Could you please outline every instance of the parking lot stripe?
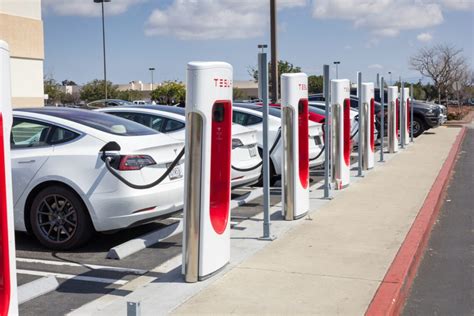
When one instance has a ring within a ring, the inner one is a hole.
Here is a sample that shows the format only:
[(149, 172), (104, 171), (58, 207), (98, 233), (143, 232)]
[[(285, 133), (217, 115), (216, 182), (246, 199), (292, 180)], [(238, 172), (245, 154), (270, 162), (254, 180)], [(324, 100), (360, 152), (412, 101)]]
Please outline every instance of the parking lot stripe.
[(124, 285), (130, 281), (112, 279), (108, 278), (102, 278), (85, 276), (81, 276), (69, 274), (57, 273), (38, 271), (19, 269), (17, 269), (17, 273), (20, 274), (39, 276), (46, 277), (53, 276), (57, 278), (62, 279), (81, 281), (101, 283), (111, 284), (118, 285)]
[(71, 262), (63, 261), (45, 260), (39, 259), (21, 258), (17, 258), (17, 262), (42, 264), (49, 265), (61, 266), (80, 267), (84, 267), (93, 270), (102, 270), (120, 272), (128, 273), (132, 273), (138, 275), (142, 275), (148, 272), (147, 270), (127, 268), (107, 266), (88, 264), (82, 264)]

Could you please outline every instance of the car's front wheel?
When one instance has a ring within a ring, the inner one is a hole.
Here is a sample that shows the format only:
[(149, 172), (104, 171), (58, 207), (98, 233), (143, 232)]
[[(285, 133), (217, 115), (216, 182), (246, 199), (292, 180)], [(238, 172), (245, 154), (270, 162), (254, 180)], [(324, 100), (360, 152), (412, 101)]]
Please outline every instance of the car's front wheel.
[(56, 250), (67, 250), (79, 247), (85, 243), (92, 237), (94, 230), (86, 209), (79, 197), (71, 190), (61, 186), (50, 186), (40, 191), (33, 200), (30, 212), (30, 223), (33, 233), (40, 243), (49, 248)]

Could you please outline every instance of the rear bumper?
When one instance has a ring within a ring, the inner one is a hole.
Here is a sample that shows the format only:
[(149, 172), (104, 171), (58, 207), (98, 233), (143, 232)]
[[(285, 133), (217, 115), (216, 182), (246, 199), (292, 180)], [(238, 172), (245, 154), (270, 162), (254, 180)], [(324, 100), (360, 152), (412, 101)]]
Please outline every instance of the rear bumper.
[(106, 193), (95, 193), (91, 195), (90, 202), (93, 208), (91, 215), (94, 227), (98, 231), (106, 231), (115, 230), (128, 227), (140, 222), (146, 222), (147, 220), (173, 213), (183, 208), (184, 184), (182, 180), (159, 185), (154, 188), (145, 190), (137, 190), (126, 187), (123, 187), (118, 191)]

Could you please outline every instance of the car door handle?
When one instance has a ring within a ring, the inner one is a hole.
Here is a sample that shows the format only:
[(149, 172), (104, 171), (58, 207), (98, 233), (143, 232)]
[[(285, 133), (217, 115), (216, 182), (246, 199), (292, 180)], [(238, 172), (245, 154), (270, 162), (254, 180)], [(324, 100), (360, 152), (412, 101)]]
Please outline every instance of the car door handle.
[(27, 160), (23, 161), (20, 161), (17, 163), (22, 164), (28, 164), (33, 163), (36, 161), (34, 160)]

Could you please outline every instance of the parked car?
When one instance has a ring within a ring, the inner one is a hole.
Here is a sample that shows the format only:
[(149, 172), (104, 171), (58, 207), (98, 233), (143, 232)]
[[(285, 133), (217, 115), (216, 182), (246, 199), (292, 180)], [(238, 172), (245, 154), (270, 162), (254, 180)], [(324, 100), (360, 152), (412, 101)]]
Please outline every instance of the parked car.
[[(356, 95), (350, 95), (351, 117), (351, 126), (358, 126), (358, 109), (359, 105), (358, 98)], [(325, 109), (325, 96), (321, 93), (313, 94), (308, 97), (310, 104), (323, 110)], [(381, 123), (380, 117), (381, 115), (381, 105), (374, 97), (374, 103), (375, 107), (374, 111), (375, 117), (375, 123), (376, 139), (378, 139), (378, 135), (381, 135), (380, 131)], [(356, 136), (358, 131), (358, 127), (357, 129), (351, 128), (351, 134), (353, 137), (354, 142), (358, 143), (358, 137)]]
[(137, 185), (145, 185), (151, 183), (164, 174), (170, 164), (175, 160), (184, 146), (182, 142), (131, 121), (94, 111), (66, 108), (38, 108), (14, 110), (11, 140), (11, 148), (15, 221), (15, 230), (31, 232), (44, 246), (53, 249), (73, 249), (85, 243), (92, 237), (94, 230), (100, 232), (117, 230), (144, 223), (180, 210), (183, 206), (183, 166), (184, 160), (180, 160), (169, 175), (157, 186), (143, 190), (131, 188), (109, 172), (104, 161), (106, 153), (100, 153), (104, 146), (116, 142), (121, 149), (110, 154), (112, 167), (120, 176)]
[[(185, 140), (185, 109), (177, 107), (158, 105), (149, 105), (147, 106), (139, 106), (117, 107), (101, 109), (100, 111), (122, 117), (136, 122), (168, 135), (181, 141)], [(239, 125), (233, 123), (232, 130), (232, 167), (231, 182), (233, 188), (256, 183), (260, 176), (262, 167), (260, 165), (261, 159), (257, 151), (257, 141), (256, 132)], [(257, 164), (259, 167), (246, 171)]]
[[(281, 121), (281, 110), (270, 106), (269, 111), (269, 129), (268, 133), (269, 147), (274, 149), (270, 156), (270, 164), (271, 182), (273, 183), (278, 179), (281, 174), (282, 150), (282, 145), (280, 133)], [(262, 106), (257, 104), (247, 103), (234, 103), (233, 114), (233, 119), (234, 123), (242, 125), (257, 131), (258, 144), (260, 154), (263, 146), (263, 119)], [(322, 165), (324, 161), (324, 155), (321, 154), (324, 149), (323, 138), (322, 124), (316, 123), (309, 121), (309, 146), (310, 168), (316, 167)]]
[(87, 103), (86, 106), (87, 109), (95, 109), (109, 107), (115, 106), (119, 106), (132, 105), (133, 103), (128, 101), (117, 99), (105, 99), (101, 100), (97, 100), (92, 102)]
[[(414, 137), (418, 137), (420, 135), (425, 131), (439, 126), (443, 120), (442, 116), (442, 110), (439, 105), (426, 103), (426, 102), (416, 100), (412, 100), (411, 104), (413, 107), (413, 113), (414, 117), (413, 121)], [(375, 90), (375, 102), (381, 102), (380, 91), (377, 87)], [(387, 100), (388, 96), (386, 90), (384, 90), (384, 100)], [(385, 110), (387, 107), (387, 103), (385, 103)], [(387, 122), (385, 119), (385, 126)]]
[[(359, 115), (358, 110), (355, 109), (351, 107), (350, 113), (350, 117), (351, 123), (350, 122), (351, 130), (351, 147), (359, 145), (358, 144), (358, 133), (359, 125), (358, 121)], [(317, 111), (319, 115), (324, 115), (325, 118), (325, 110), (326, 106), (324, 102), (318, 101), (310, 101), (309, 104), (310, 109), (316, 113)], [(377, 140), (378, 135), (376, 129), (376, 133), (375, 137)]]

